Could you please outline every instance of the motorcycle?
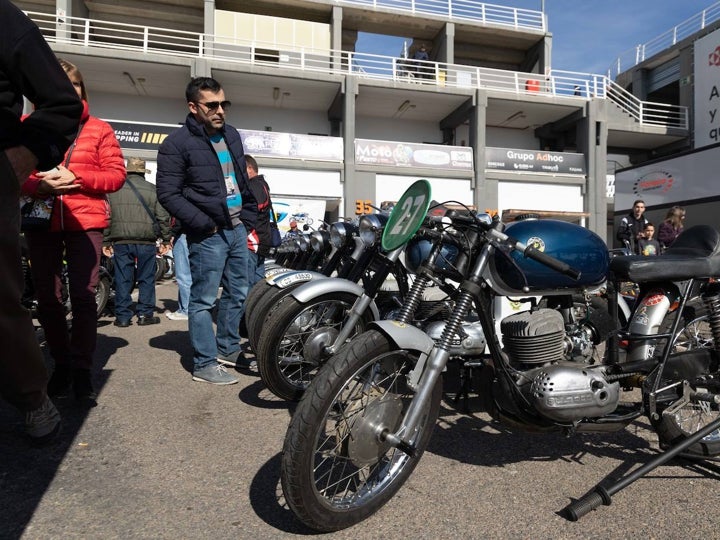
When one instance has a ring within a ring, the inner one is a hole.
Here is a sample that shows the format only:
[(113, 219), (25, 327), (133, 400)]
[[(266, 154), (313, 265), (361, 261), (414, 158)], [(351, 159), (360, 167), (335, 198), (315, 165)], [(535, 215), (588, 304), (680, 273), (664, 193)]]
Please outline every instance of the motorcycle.
[[(442, 241), (459, 246), (458, 263), (453, 270), (461, 276), (451, 313), (434, 336), (404, 321), (378, 321), (337, 351), (314, 377), (294, 412), (285, 437), (281, 466), (281, 484), (288, 506), (305, 525), (322, 532), (348, 528), (373, 514), (395, 495), (413, 471), (428, 444), (439, 413), (443, 373), (451, 359), (469, 363), (478, 373), (478, 397), (495, 420), (521, 430), (569, 435), (588, 432), (605, 433), (619, 430), (646, 414), (666, 451), (652, 463), (612, 486), (600, 486), (562, 511), (568, 519), (577, 519), (601, 504), (610, 504), (611, 495), (647, 471), (680, 452), (696, 456), (713, 456), (720, 453), (720, 364), (715, 344), (720, 344), (720, 288), (711, 277), (720, 273), (720, 234), (709, 226), (690, 227), (662, 257), (618, 256), (611, 259), (603, 241), (591, 231), (569, 223), (550, 220), (528, 220), (505, 226), (496, 218), (482, 215), (467, 217), (472, 233), (443, 232)], [(422, 222), (430, 200), (429, 183), (419, 180), (406, 191), (391, 214), (381, 241), (389, 249), (407, 240)], [(636, 282), (640, 291), (628, 322), (619, 328), (617, 291), (623, 282)], [(516, 299), (529, 308), (504, 317), (496, 328), (494, 307), (503, 297)], [(462, 330), (470, 313), (478, 317), (484, 344)], [(593, 307), (590, 300), (606, 287), (607, 311)], [(643, 396), (639, 402), (622, 402), (621, 393), (638, 388)], [(585, 314), (576, 308), (576, 297), (585, 298)], [(462, 346), (474, 339), (477, 345), (467, 355)]]
[[(248, 294), (245, 304), (247, 335), (251, 346), (256, 351), (258, 344), (257, 339), (264, 325), (268, 314), (289, 291), (311, 280), (336, 275), (340, 277), (346, 277), (363, 264), (361, 259), (366, 249), (357, 234), (357, 226), (349, 224), (339, 223), (332, 227), (330, 235), (323, 231), (313, 232), (310, 236), (309, 243), (313, 251), (321, 255), (316, 260), (318, 265), (322, 260), (321, 268), (312, 267), (304, 269), (275, 268), (266, 270), (266, 279), (255, 284)], [(328, 250), (332, 244), (332, 252)]]

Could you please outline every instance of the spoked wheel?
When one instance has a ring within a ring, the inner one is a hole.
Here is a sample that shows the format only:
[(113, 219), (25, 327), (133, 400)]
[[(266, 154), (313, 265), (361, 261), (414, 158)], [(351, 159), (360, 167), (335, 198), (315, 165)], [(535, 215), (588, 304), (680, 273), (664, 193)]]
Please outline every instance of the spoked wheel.
[(415, 352), (395, 349), (383, 333), (372, 330), (360, 335), (330, 360), (325, 369), (321, 370), (296, 409), (289, 426), (283, 448), (281, 478), (284, 495), (291, 509), (304, 524), (319, 531), (334, 531), (354, 525), (374, 513), (393, 497), (413, 471), (428, 443), (438, 416), (443, 382), (439, 379), (424, 410), (419, 429), (408, 439), (417, 451), (413, 458), (384, 441), (384, 434), (396, 432), (414, 394), (408, 387), (406, 376), (414, 366), (418, 356)]
[[(663, 408), (661, 417), (653, 423), (662, 444), (671, 445), (689, 437), (708, 424), (717, 419), (720, 414), (720, 405), (704, 401), (694, 401), (684, 402), (677, 400)], [(694, 298), (687, 303), (681, 317), (680, 327), (673, 341), (673, 353), (677, 353), (700, 349), (714, 348), (714, 341), (708, 320), (708, 311), (701, 298)], [(716, 430), (687, 449), (686, 452), (703, 456), (711, 456), (720, 454), (720, 430)], [(688, 382), (694, 392), (703, 393), (709, 392), (716, 393), (720, 390), (720, 379), (707, 375)], [(660, 332), (667, 333), (671, 330), (672, 317), (668, 317), (661, 327)], [(682, 387), (675, 387), (679, 399), (682, 393)]]
[(255, 301), (251, 317), (245, 321), (248, 333), (248, 339), (253, 350), (257, 352), (259, 348), (260, 335), (266, 330), (266, 321), (268, 317), (277, 307), (282, 299), (288, 295), (293, 290), (306, 282), (299, 282), (288, 285), (282, 289), (274, 285), (270, 285), (264, 290), (262, 295)]
[(101, 277), (98, 282), (96, 287), (95, 296), (97, 308), (97, 314), (98, 318), (103, 314), (107, 306), (108, 301), (110, 297), (111, 290), (111, 286), (109, 278), (105, 277)]
[[(267, 317), (258, 340), (256, 355), (260, 376), (270, 391), (279, 397), (289, 400), (298, 400), (326, 358), (324, 354), (324, 347), (333, 343), (345, 323), (349, 311), (358, 297), (351, 294), (338, 292), (319, 296), (306, 303), (301, 303), (291, 296), (285, 297)], [(353, 331), (351, 337), (363, 331), (372, 317), (370, 310), (366, 310)]]

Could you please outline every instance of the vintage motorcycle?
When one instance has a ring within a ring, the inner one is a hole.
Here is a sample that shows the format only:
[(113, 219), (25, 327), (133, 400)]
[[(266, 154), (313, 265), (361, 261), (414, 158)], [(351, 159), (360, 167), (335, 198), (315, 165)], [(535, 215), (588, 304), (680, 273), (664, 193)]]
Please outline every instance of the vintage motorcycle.
[[(493, 418), (516, 429), (566, 434), (617, 431), (646, 414), (666, 451), (654, 460), (653, 467), (681, 452), (705, 457), (720, 454), (720, 376), (716, 343), (720, 345), (720, 289), (711, 277), (720, 274), (720, 233), (705, 225), (688, 229), (662, 257), (621, 256), (610, 259), (604, 242), (590, 231), (573, 224), (549, 220), (527, 220), (505, 227), (499, 220), (481, 215), (468, 217), (474, 230), (461, 234), (451, 229), (444, 232), (441, 241), (458, 247), (458, 261), (452, 269), (460, 278), (452, 312), (434, 336), (403, 321), (378, 321), (338, 351), (316, 375), (295, 410), (284, 441), (281, 471), (282, 488), (289, 506), (303, 523), (319, 531), (340, 530), (367, 518), (393, 497), (414, 470), (428, 443), (440, 410), (442, 375), (451, 359), (464, 359), (463, 344), (479, 337), (466, 335), (462, 327), (471, 311), (479, 319), (487, 352), (478, 356), (478, 346), (468, 355), (478, 372), (478, 395)], [(422, 223), (430, 198), (429, 184), (419, 180), (408, 189), (393, 210), (381, 242), (390, 250), (411, 237)], [(635, 479), (637, 475), (609, 487), (600, 486), (564, 510), (567, 519), (577, 519), (601, 504), (609, 504), (611, 495)], [(635, 282), (640, 288), (629, 322), (618, 329), (617, 290), (622, 282)], [(508, 315), (496, 326), (494, 306), (504, 296), (523, 302), (529, 309)], [(607, 286), (608, 310), (591, 308), (590, 299)], [(623, 390), (640, 389), (642, 398), (638, 403), (620, 400)], [(576, 297), (586, 298), (586, 316), (577, 317)]]

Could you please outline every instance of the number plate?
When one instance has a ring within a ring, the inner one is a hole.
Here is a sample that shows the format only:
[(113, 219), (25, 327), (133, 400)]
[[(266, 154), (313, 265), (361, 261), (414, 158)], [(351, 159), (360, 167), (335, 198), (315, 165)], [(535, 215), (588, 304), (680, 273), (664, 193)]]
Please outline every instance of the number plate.
[(431, 186), (427, 180), (421, 179), (412, 184), (402, 195), (391, 213), (383, 233), (382, 246), (384, 250), (391, 251), (403, 245), (412, 238), (420, 227), (427, 213), (431, 200)]
[(299, 272), (283, 277), (275, 282), (275, 286), (282, 289), (294, 283), (305, 281), (309, 281), (313, 278), (313, 274), (306, 272)]

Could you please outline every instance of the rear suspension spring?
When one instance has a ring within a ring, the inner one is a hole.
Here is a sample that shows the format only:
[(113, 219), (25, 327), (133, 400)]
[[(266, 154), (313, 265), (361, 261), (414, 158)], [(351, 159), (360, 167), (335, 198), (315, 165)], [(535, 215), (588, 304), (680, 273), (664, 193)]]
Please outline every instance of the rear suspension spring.
[(712, 296), (703, 296), (703, 300), (709, 312), (708, 321), (714, 342), (714, 349), (720, 351), (720, 293)]

